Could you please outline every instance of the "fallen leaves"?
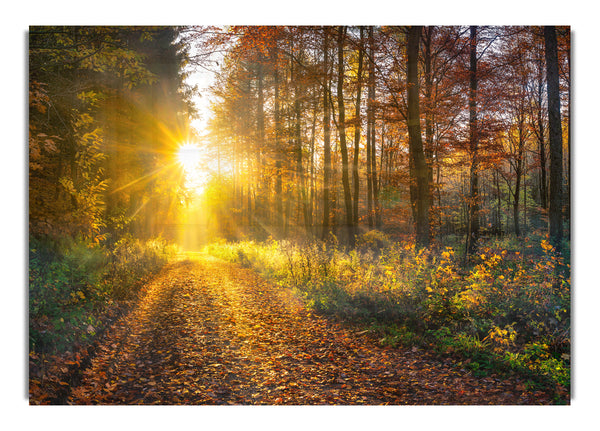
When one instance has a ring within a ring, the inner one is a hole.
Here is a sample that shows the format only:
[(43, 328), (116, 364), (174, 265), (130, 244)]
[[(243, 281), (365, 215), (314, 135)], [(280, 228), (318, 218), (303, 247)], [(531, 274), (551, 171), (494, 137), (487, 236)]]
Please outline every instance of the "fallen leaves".
[[(521, 383), (513, 379), (477, 378), (445, 361), (417, 348), (404, 350), (379, 347), (367, 331), (355, 332), (307, 311), (289, 291), (273, 287), (251, 271), (203, 255), (197, 262), (180, 262), (166, 269), (146, 287), (146, 295), (137, 308), (112, 326), (90, 366), (84, 372), (80, 383), (70, 388), (69, 404), (417, 404), (534, 404), (551, 402), (546, 394), (527, 392)], [(34, 402), (45, 403), (50, 398), (39, 390)], [(61, 386), (70, 385), (59, 378), (54, 384)], [(33, 380), (30, 386), (39, 388), (43, 383)], [(70, 366), (77, 361), (69, 358)]]

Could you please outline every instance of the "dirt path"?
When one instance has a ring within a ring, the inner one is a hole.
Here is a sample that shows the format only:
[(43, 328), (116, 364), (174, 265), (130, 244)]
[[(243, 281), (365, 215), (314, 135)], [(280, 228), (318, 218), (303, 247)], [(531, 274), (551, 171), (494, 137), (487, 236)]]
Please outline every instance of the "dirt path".
[(527, 392), (517, 379), (477, 378), (420, 350), (381, 348), (369, 340), (367, 336), (342, 327), (308, 311), (288, 292), (268, 283), (251, 271), (207, 256), (200, 256), (197, 260), (179, 262), (168, 267), (149, 285), (140, 306), (114, 324), (78, 386), (73, 388), (67, 402), (71, 404), (423, 404), (528, 404), (549, 403), (548, 399)]

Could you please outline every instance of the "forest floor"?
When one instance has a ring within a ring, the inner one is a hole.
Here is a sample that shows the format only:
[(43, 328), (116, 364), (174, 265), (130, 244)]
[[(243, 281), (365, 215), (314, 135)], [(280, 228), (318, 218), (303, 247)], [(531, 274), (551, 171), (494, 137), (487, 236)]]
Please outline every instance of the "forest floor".
[(87, 365), (77, 363), (79, 376), (70, 383), (60, 400), (48, 398), (41, 384), (31, 396), (30, 403), (103, 404), (211, 404), (374, 405), (443, 405), (552, 404), (551, 394), (531, 388), (516, 375), (499, 375), (475, 376), (463, 369), (456, 360), (416, 348), (381, 347), (370, 332), (311, 313), (290, 291), (266, 281), (251, 270), (204, 255), (198, 256), (170, 264), (146, 286), (140, 301), (130, 312), (115, 320), (103, 335)]

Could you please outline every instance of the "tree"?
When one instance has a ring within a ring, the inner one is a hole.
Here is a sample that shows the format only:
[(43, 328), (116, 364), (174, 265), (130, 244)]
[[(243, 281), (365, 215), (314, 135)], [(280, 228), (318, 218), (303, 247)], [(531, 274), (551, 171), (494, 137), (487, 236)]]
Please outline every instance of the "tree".
[[(360, 40), (358, 50), (357, 83), (355, 111), (354, 126), (354, 153), (352, 170), (353, 174), (353, 189), (354, 193), (353, 200), (353, 224), (356, 229), (359, 221), (359, 192), (360, 188), (359, 165), (360, 148), (361, 126), (361, 103), (362, 81), (363, 56), (364, 52), (364, 28), (360, 26)], [(356, 230), (355, 234), (359, 233)]]
[[(48, 236), (53, 239), (68, 236), (80, 236), (93, 241), (116, 241), (122, 234), (157, 234), (160, 227), (158, 221), (167, 219), (176, 188), (174, 178), (166, 175), (164, 167), (170, 165), (166, 149), (173, 145), (172, 138), (180, 134), (191, 111), (181, 90), (180, 68), (186, 56), (175, 43), (177, 32), (174, 28), (114, 27), (31, 27), (30, 32), (30, 128), (30, 233), (35, 236)], [(183, 120), (178, 113), (186, 115)]]
[(555, 26), (544, 26), (544, 33), (547, 83), (548, 103), (549, 135), (550, 159), (549, 215), (549, 234), (552, 245), (559, 251), (561, 250), (562, 236), (562, 184), (563, 178), (562, 165), (563, 161), (562, 148), (562, 127), (561, 122), (558, 65), (557, 40)]
[(330, 87), (329, 56), (329, 29), (324, 28), (323, 49), (323, 80), (324, 80), (322, 97), (323, 99), (323, 158), (324, 162), (323, 171), (323, 211), (322, 234), (322, 239), (326, 240), (330, 233), (330, 189), (332, 173), (331, 158), (330, 133), (330, 124), (331, 120), (330, 115)]
[[(407, 233), (406, 220), (412, 221), (420, 246), (430, 242), (435, 234), (463, 234), (467, 254), (475, 254), (480, 235), (502, 234), (508, 220), (518, 235), (525, 235), (530, 226), (537, 226), (545, 211), (535, 204), (543, 205), (546, 149), (547, 118), (541, 110), (547, 98), (538, 65), (541, 46), (535, 43), (536, 29), (525, 27), (426, 27), (415, 40), (416, 27), (240, 27), (213, 30), (225, 55), (215, 105), (219, 127), (213, 146), (231, 146), (231, 150), (219, 153), (234, 156), (234, 193), (248, 203), (236, 209), (240, 215), (252, 214), (262, 235), (286, 235), (312, 231), (313, 220), (318, 220), (319, 236), (325, 240), (333, 232), (349, 243), (358, 232), (358, 223), (380, 228), (382, 213), (390, 232)], [(562, 53), (569, 42), (559, 34), (559, 80), (564, 86), (568, 82), (567, 57)], [(421, 175), (424, 160), (426, 176)], [(352, 143), (347, 142), (352, 128)]]
[(347, 146), (346, 141), (346, 130), (345, 109), (344, 94), (343, 90), (344, 84), (344, 43), (346, 32), (345, 26), (339, 26), (338, 31), (337, 45), (338, 59), (337, 99), (338, 105), (338, 130), (342, 163), (342, 181), (345, 206), (347, 237), (347, 242), (353, 248), (355, 241), (355, 235), (352, 211), (352, 198), (349, 179), (349, 163)]
[(376, 92), (375, 69), (375, 44), (374, 31), (373, 27), (369, 27), (368, 36), (368, 56), (369, 60), (368, 64), (367, 117), (366, 153), (367, 175), (367, 203), (368, 223), (369, 227), (381, 227), (381, 216), (379, 208), (378, 193), (379, 195), (376, 162), (376, 151), (375, 128), (376, 124), (375, 117)]
[(419, 100), (418, 65), (418, 58), (420, 39), (422, 30), (421, 26), (412, 26), (409, 30), (407, 45), (407, 96), (408, 112), (407, 121), (409, 136), (409, 150), (414, 174), (410, 179), (416, 183), (416, 193), (414, 205), (416, 206), (416, 242), (418, 247), (429, 247), (430, 241), (429, 206), (429, 181), (428, 169), (425, 157), (421, 135)]
[(471, 161), (470, 172), (470, 190), (468, 204), (467, 248), (466, 255), (470, 255), (475, 253), (479, 236), (479, 172), (478, 174), (479, 141), (477, 117), (477, 87), (478, 83), (477, 70), (477, 26), (470, 26), (469, 49), (470, 66), (469, 77), (469, 137), (470, 145), (469, 152)]

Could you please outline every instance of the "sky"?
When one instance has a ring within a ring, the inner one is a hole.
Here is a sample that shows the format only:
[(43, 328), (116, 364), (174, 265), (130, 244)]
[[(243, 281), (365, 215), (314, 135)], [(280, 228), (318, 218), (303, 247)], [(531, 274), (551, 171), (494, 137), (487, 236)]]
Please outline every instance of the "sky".
[(192, 127), (196, 129), (200, 135), (204, 135), (204, 131), (207, 125), (207, 122), (210, 116), (210, 87), (214, 81), (215, 74), (202, 68), (190, 66), (189, 70), (191, 74), (186, 78), (186, 83), (191, 86), (197, 86), (198, 92), (199, 94), (193, 98), (193, 101), (200, 113), (200, 117), (192, 121)]

